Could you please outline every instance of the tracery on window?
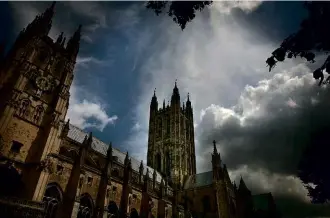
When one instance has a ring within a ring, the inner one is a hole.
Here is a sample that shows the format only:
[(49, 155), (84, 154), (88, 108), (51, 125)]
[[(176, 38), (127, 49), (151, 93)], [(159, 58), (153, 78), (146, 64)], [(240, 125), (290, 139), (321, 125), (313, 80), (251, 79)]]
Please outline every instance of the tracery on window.
[(20, 106), (18, 114), (20, 116), (28, 116), (29, 107), (31, 103), (30, 102), (28, 99), (24, 99), (23, 101), (22, 99)]
[(40, 105), (36, 107), (35, 110), (33, 118), (33, 120), (35, 123), (39, 123), (44, 112), (44, 108)]

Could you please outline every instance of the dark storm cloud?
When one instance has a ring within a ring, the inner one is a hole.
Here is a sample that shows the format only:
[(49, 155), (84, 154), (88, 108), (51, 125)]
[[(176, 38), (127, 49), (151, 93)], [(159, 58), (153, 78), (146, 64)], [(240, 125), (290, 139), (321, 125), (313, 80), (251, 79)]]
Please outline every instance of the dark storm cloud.
[[(311, 135), (316, 132), (327, 127), (330, 120), (330, 116), (327, 112), (330, 106), (328, 99), (330, 95), (329, 90), (319, 87), (314, 84), (310, 74), (302, 75), (309, 72), (308, 68), (299, 66), (291, 70), (293, 72), (285, 72), (274, 75), (272, 79), (261, 81), (257, 87), (247, 87), (241, 96), (239, 102), (234, 108), (225, 110), (220, 107), (211, 107), (205, 110), (201, 125), (200, 138), (201, 144), (209, 144), (213, 139), (217, 140), (223, 154), (223, 158), (230, 169), (236, 169), (243, 165), (247, 165), (251, 168), (257, 169), (262, 168), (269, 170), (271, 172), (289, 175), (296, 174), (297, 165), (305, 148), (311, 139)], [(210, 129), (210, 126), (215, 127)]]

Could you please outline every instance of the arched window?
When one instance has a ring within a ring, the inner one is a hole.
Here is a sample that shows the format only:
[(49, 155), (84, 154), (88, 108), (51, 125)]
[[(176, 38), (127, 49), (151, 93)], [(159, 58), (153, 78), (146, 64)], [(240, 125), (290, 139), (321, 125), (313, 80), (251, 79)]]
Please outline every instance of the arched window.
[(159, 172), (161, 172), (161, 157), (160, 153), (157, 153), (156, 156), (156, 170)]
[(107, 217), (116, 218), (117, 218), (119, 214), (118, 211), (119, 213), (118, 209), (119, 211), (118, 207), (114, 201), (110, 201), (108, 205), (108, 212), (109, 216)]
[(30, 104), (30, 101), (28, 99), (24, 99), (23, 101), (22, 99), (20, 106), (18, 114), (20, 116), (28, 116), (28, 112)]
[(89, 194), (85, 193), (87, 194), (83, 194), (80, 199), (80, 205), (77, 218), (91, 218), (93, 214), (93, 201)]
[(48, 218), (55, 218), (57, 211), (57, 210), (63, 199), (63, 193), (60, 187), (56, 183), (52, 183), (47, 186), (43, 199), (43, 202), (45, 202), (45, 213), (46, 211), (45, 217)]
[(38, 124), (39, 123), (44, 112), (44, 110), (42, 106), (40, 105), (36, 107), (34, 112), (33, 121)]
[(130, 212), (130, 218), (138, 218), (139, 216), (137, 210), (134, 208), (132, 208)]

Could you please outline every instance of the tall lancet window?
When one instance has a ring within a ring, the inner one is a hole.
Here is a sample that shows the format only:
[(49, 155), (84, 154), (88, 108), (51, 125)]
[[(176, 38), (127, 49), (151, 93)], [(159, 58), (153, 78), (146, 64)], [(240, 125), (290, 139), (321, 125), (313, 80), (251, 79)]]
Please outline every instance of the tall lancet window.
[(166, 125), (167, 127), (167, 136), (171, 135), (170, 134), (170, 119), (168, 116)]
[(38, 124), (39, 124), (39, 123), (41, 120), (42, 116), (44, 112), (44, 110), (42, 106), (40, 105), (36, 107), (34, 112), (33, 121)]
[(161, 157), (160, 153), (157, 153), (156, 156), (156, 170), (159, 172), (161, 172)]
[(158, 134), (160, 138), (162, 135), (162, 121), (160, 118), (158, 121)]
[(25, 99), (21, 101), (20, 107), (18, 113), (19, 116), (28, 116), (28, 112), (30, 104), (30, 101), (27, 99)]

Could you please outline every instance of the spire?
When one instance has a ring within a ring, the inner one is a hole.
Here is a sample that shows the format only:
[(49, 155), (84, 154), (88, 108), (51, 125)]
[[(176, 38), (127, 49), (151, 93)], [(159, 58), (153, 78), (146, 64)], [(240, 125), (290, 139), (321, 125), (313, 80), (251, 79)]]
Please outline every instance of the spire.
[(235, 192), (237, 190), (237, 186), (234, 180), (233, 185)]
[(86, 135), (83, 142), (83, 147), (87, 147), (85, 148), (91, 147), (92, 143), (93, 136), (91, 131), (88, 136)]
[(225, 177), (230, 180), (229, 174), (225, 163), (223, 167), (224, 175)]
[(127, 150), (126, 156), (124, 161), (124, 165), (127, 166), (129, 161), (129, 157), (128, 152)]
[(158, 103), (156, 95), (156, 87), (154, 90), (154, 94), (151, 101), (150, 108), (150, 109), (155, 110), (159, 109), (158, 108)]
[(31, 35), (30, 36), (35, 34), (37, 35), (41, 34), (42, 35), (48, 35), (49, 32), (51, 28), (53, 15), (54, 15), (54, 10), (56, 2), (53, 2), (51, 6), (45, 10), (45, 12), (40, 15), (37, 15), (33, 21), (29, 24), (28, 25), (25, 30), (22, 31), (29, 35)]
[(213, 171), (217, 171), (215, 173), (217, 174), (221, 167), (221, 161), (220, 152), (219, 154), (216, 147), (216, 143), (214, 139), (213, 143), (213, 147), (212, 160)]
[(64, 37), (61, 43), (61, 45), (63, 48), (66, 40), (66, 37)]
[(146, 175), (145, 176), (145, 180), (148, 180), (149, 178), (149, 168), (147, 168)]
[(63, 32), (61, 32), (61, 33), (58, 37), (56, 41), (56, 43), (61, 44), (63, 39)]
[(107, 158), (110, 159), (112, 158), (112, 141), (111, 143), (110, 141), (109, 146), (107, 150)]
[(81, 33), (82, 25), (79, 25), (77, 30), (76, 30), (74, 34), (69, 40), (66, 48), (68, 52), (72, 55), (74, 55), (71, 57), (76, 57), (79, 51), (79, 47), (80, 43)]
[(174, 86), (172, 95), (171, 100), (171, 104), (177, 103), (180, 107), (180, 97), (179, 90), (177, 86), (177, 80), (175, 80), (175, 86)]
[(216, 142), (217, 141), (213, 140), (213, 148), (214, 146), (213, 154), (218, 154), (216, 146)]
[(240, 182), (238, 190), (242, 192), (242, 191), (245, 192), (250, 192), (250, 191), (247, 187), (242, 177), (242, 175), (240, 181)]
[(141, 160), (139, 170), (139, 172), (143, 172), (143, 167), (144, 169), (143, 164), (143, 160)]

